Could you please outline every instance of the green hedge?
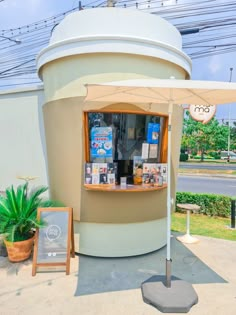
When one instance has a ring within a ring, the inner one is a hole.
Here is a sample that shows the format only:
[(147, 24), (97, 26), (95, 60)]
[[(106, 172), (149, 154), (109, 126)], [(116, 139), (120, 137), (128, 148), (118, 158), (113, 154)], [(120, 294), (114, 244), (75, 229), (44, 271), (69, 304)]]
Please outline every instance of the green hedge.
[(188, 160), (188, 154), (184, 153), (180, 153), (180, 161), (182, 161), (183, 162)]
[[(206, 160), (213, 160), (214, 158), (214, 157), (206, 155), (204, 155), (203, 159)], [(191, 156), (191, 158), (199, 160), (201, 159), (201, 156), (199, 155), (194, 155), (196, 156)]]
[(207, 154), (215, 159), (221, 159), (221, 155), (217, 152), (213, 151), (212, 151)]
[[(231, 197), (225, 196), (223, 195), (209, 194), (191, 193), (185, 192), (177, 192), (176, 195), (176, 204), (179, 203), (185, 203), (196, 204), (200, 206), (201, 207), (200, 212), (201, 213), (211, 216), (215, 216), (226, 217), (230, 216), (231, 212)], [(176, 212), (181, 212), (181, 210), (176, 207)]]

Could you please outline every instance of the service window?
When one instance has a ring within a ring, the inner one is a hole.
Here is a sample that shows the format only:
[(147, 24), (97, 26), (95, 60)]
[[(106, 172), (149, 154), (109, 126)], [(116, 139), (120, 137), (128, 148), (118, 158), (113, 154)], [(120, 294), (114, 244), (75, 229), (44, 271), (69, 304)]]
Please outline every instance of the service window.
[(167, 121), (167, 117), (154, 115), (150, 115), (135, 113), (95, 112), (85, 112), (86, 148), (87, 146), (85, 159), (88, 164), (99, 165), (112, 163), (116, 164), (118, 184), (121, 177), (126, 176), (128, 183), (133, 183), (134, 169), (138, 167), (142, 168), (146, 165), (151, 165), (157, 163), (166, 163)]

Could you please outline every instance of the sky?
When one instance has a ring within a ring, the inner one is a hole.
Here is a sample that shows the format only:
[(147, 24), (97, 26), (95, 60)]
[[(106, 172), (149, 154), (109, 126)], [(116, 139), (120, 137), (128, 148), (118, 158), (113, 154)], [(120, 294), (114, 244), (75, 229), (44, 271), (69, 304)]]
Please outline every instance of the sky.
[[(74, 7), (77, 6), (79, 1), (75, 0), (4, 0), (0, 2), (0, 30), (15, 28), (36, 22), (60, 13), (70, 10)], [(228, 81), (230, 78), (230, 68), (233, 68), (231, 82), (236, 82), (236, 52), (218, 55), (214, 55), (209, 57), (193, 60), (192, 77), (193, 80)], [(216, 118), (220, 120), (224, 119), (226, 121), (230, 115), (231, 121), (236, 121), (236, 104), (218, 106), (216, 114)], [(164, 5), (166, 6), (174, 4), (175, 0), (164, 0)], [(81, 1), (83, 5), (94, 2), (92, 0)], [(204, 38), (204, 32), (200, 34), (196, 34), (197, 38)], [(103, 2), (98, 0), (93, 3), (101, 3)], [(191, 17), (186, 17), (186, 20), (191, 20)]]

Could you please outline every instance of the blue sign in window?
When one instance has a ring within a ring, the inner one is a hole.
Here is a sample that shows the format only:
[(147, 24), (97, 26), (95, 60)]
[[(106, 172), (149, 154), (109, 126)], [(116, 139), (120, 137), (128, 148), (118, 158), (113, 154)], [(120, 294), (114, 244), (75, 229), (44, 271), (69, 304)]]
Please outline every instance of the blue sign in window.
[(107, 158), (112, 157), (112, 128), (110, 127), (93, 127), (91, 130), (91, 157), (94, 158)]
[(160, 128), (160, 124), (156, 123), (148, 123), (147, 141), (148, 143), (153, 144), (158, 144), (159, 142)]

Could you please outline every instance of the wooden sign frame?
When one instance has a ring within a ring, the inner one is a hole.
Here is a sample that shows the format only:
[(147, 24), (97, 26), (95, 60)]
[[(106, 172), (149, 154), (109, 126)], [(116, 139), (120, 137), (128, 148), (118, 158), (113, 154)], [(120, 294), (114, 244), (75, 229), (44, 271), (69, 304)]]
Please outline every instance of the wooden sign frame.
[(41, 217), (41, 213), (46, 212), (68, 212), (68, 217), (67, 238), (67, 248), (66, 261), (64, 262), (48, 262), (39, 263), (37, 262), (39, 245), (39, 229), (36, 230), (34, 246), (33, 258), (32, 269), (32, 276), (36, 276), (37, 267), (58, 266), (65, 266), (66, 268), (66, 275), (69, 275), (70, 271), (70, 256), (75, 257), (74, 233), (73, 214), (73, 209), (69, 207), (51, 207), (47, 208), (38, 208), (37, 213), (37, 218), (40, 219)]

